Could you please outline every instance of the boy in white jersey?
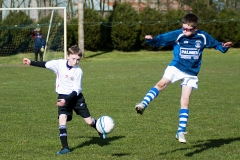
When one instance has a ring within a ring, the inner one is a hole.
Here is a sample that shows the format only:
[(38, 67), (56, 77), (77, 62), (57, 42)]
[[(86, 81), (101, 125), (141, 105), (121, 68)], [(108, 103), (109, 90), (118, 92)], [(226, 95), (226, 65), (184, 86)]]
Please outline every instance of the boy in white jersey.
[(162, 34), (160, 34), (154, 38), (150, 35), (145, 35), (146, 42), (150, 45), (157, 47), (164, 46), (173, 46), (173, 53), (174, 57), (172, 61), (166, 69), (162, 78), (156, 85), (149, 90), (141, 102), (134, 107), (138, 114), (142, 114), (152, 100), (157, 97), (160, 92), (165, 89), (170, 82), (173, 83), (181, 79), (182, 94), (181, 95), (179, 115), (179, 121), (178, 130), (176, 136), (177, 140), (182, 143), (186, 143), (185, 134), (188, 132), (185, 132), (188, 119), (189, 109), (189, 103), (190, 97), (192, 90), (198, 88), (198, 78), (197, 76), (200, 70), (202, 58), (202, 53), (204, 48), (215, 48), (223, 53), (227, 52), (228, 48), (232, 46), (232, 42), (228, 42), (224, 43), (216, 40), (207, 33), (201, 30), (198, 30), (198, 17), (191, 13), (184, 16), (182, 20), (182, 28), (177, 30), (172, 31)]
[[(51, 69), (56, 75), (56, 91), (58, 94), (58, 98), (57, 103), (58, 109), (59, 129), (60, 133), (59, 135), (62, 146), (61, 150), (56, 153), (58, 154), (65, 154), (70, 152), (67, 139), (67, 126), (66, 128), (67, 121), (72, 121), (72, 115), (74, 110), (77, 115), (80, 115), (86, 123), (96, 129), (96, 119), (92, 118), (85, 102), (84, 97), (82, 93), (82, 78), (83, 74), (82, 70), (78, 65), (79, 62), (82, 56), (82, 52), (76, 44), (68, 49), (67, 60), (60, 59), (58, 60), (54, 60), (43, 62), (31, 61), (30, 59), (26, 58), (23, 59), (23, 63), (28, 65), (41, 67)], [(106, 135), (98, 133), (102, 139), (106, 139)]]

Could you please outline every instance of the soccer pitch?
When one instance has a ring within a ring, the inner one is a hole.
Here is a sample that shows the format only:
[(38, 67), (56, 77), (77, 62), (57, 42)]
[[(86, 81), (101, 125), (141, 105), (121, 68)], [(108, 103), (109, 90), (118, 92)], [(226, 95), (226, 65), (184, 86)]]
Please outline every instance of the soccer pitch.
[(79, 63), (84, 72), (83, 81), (83, 93), (92, 116), (98, 118), (103, 115), (110, 115), (115, 121), (115, 127), (105, 140), (100, 139), (96, 131), (84, 123), (82, 119), (74, 114), (72, 121), (67, 124), (69, 145), (72, 151), (65, 155), (56, 155), (57, 150), (61, 149), (58, 126), (55, 86), (55, 74), (46, 69), (21, 65), (22, 57), (32, 58), (33, 54), (18, 55), (9, 57), (0, 57), (0, 71), (1, 75), (0, 82), (1, 87), (0, 96), (1, 123), (0, 150), (0, 159), (42, 159), (46, 160), (53, 159), (108, 160), (112, 159), (137, 160), (208, 159), (232, 159), (240, 159), (240, 122), (239, 118), (240, 110), (239, 94), (240, 90), (239, 78), (240, 74), (240, 49), (231, 49), (225, 54), (211, 49), (204, 51), (202, 68), (199, 74), (199, 90), (193, 91), (190, 102), (190, 111), (186, 138), (188, 143), (182, 144), (175, 139), (178, 123), (178, 115), (181, 90), (179, 81), (170, 85), (153, 101), (142, 115), (137, 115), (134, 109), (135, 104), (141, 101), (146, 92), (160, 80), (165, 69), (172, 58), (171, 51), (148, 52), (144, 51), (127, 53), (115, 51), (103, 53), (85, 52), (85, 58)]

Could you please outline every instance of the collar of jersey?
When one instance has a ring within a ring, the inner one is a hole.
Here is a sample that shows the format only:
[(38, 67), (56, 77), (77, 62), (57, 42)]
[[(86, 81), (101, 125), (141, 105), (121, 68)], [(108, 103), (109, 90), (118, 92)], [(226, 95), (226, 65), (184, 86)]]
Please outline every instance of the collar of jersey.
[(69, 70), (73, 68), (73, 67), (68, 65), (68, 61), (67, 60), (66, 65)]

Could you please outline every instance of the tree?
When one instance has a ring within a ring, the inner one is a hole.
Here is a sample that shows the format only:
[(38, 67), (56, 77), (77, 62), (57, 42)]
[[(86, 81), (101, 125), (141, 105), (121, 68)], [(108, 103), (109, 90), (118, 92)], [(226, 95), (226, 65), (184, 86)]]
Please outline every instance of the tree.
[(146, 44), (145, 39), (145, 35), (150, 35), (155, 36), (159, 34), (159, 33), (163, 33), (165, 31), (164, 28), (166, 28), (165, 24), (163, 23), (163, 19), (164, 15), (156, 10), (147, 6), (149, 7), (144, 8), (144, 10), (139, 13), (139, 20), (141, 21), (140, 26), (141, 31), (140, 36), (139, 38), (141, 47), (142, 47), (149, 50), (155, 49), (155, 48), (151, 46)]
[[(138, 16), (137, 14), (129, 3), (125, 3), (119, 4), (117, 3), (115, 6), (109, 21), (116, 26), (112, 26), (111, 35), (112, 42), (114, 46), (114, 48), (123, 51), (129, 51), (133, 49), (136, 44), (136, 40), (138, 39), (139, 33), (139, 26), (135, 24), (138, 22)], [(118, 23), (121, 22), (120, 24)]]
[[(209, 5), (209, 3), (203, 2), (201, 1), (197, 2), (199, 1), (192, 3), (191, 5), (193, 13), (194, 13), (199, 16), (201, 20), (212, 20), (216, 19), (217, 12), (214, 5)], [(203, 11), (204, 8), (204, 13)]]

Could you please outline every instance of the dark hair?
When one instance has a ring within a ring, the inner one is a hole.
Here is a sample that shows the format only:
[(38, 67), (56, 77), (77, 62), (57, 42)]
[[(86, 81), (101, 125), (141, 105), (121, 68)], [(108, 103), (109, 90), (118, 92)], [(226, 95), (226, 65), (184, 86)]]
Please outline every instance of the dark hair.
[(182, 24), (187, 24), (195, 28), (196, 26), (197, 28), (199, 19), (195, 14), (190, 13), (186, 15), (185, 15), (182, 20)]
[(80, 48), (76, 45), (74, 45), (69, 48), (68, 49), (68, 55), (72, 54), (76, 54), (80, 57), (82, 57), (82, 52)]

